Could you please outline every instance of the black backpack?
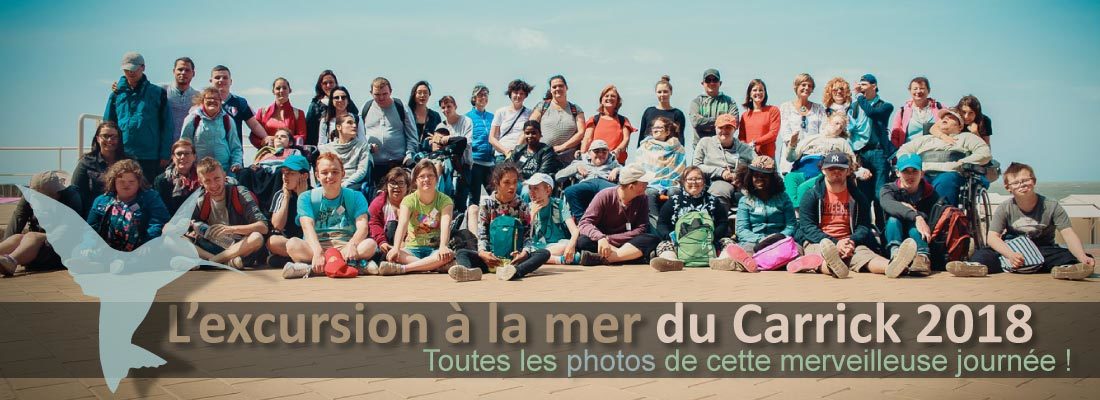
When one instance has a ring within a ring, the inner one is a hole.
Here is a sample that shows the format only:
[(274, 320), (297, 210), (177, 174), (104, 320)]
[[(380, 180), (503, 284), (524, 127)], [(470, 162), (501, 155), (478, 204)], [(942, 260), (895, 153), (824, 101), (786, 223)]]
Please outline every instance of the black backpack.
[[(406, 111), (404, 106), (400, 100), (395, 98), (393, 100), (400, 118), (403, 131), (406, 127), (406, 117), (407, 119)], [(369, 109), (373, 106), (374, 100), (370, 99), (365, 102), (363, 109), (360, 114), (360, 121), (364, 121)]]
[(478, 240), (475, 234), (466, 229), (465, 213), (460, 212), (455, 214), (450, 227), (451, 236), (447, 246), (456, 251), (462, 249), (477, 251), (478, 247)]
[[(600, 114), (594, 117), (592, 128), (595, 129), (599, 122), (602, 118), (602, 114)], [(625, 118), (622, 114), (617, 114), (616, 116), (620, 126), (625, 126)]]

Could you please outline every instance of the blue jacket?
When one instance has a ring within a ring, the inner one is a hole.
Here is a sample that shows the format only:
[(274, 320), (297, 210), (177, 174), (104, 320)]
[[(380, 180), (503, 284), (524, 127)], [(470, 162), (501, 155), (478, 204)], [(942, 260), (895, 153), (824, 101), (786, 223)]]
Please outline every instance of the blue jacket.
[(173, 136), (166, 90), (149, 82), (146, 76), (143, 76), (136, 88), (131, 88), (124, 77), (120, 78), (116, 90), (109, 95), (104, 113), (104, 120), (116, 122), (120, 129), (125, 153), (137, 160), (170, 160), (169, 152)]
[(782, 191), (765, 201), (750, 195), (746, 195), (741, 198), (738, 204), (735, 228), (738, 241), (742, 243), (758, 243), (768, 236), (779, 233), (789, 237), (794, 236), (796, 224), (794, 207), (788, 195)]
[[(163, 201), (155, 191), (150, 189), (141, 189), (134, 201), (127, 204), (138, 205), (134, 218), (135, 223), (139, 225), (139, 230), (144, 233), (141, 239), (141, 244), (160, 236), (164, 225), (169, 221), (171, 217)], [(107, 232), (101, 228), (105, 220), (108, 206), (116, 199), (116, 193), (112, 191), (97, 197), (94, 201), (87, 217), (87, 223), (105, 240)], [(91, 244), (86, 241), (85, 245)]]
[[(243, 166), (243, 152), (241, 138), (237, 132), (232, 120), (223, 108), (216, 117), (210, 118), (201, 108), (193, 111), (185, 117), (180, 138), (189, 140), (195, 145), (196, 161), (209, 156), (213, 158), (219, 162), (226, 173), (230, 173), (232, 165)], [(195, 118), (200, 118), (196, 129)]]
[(882, 149), (887, 158), (893, 155), (896, 149), (890, 140), (888, 124), (894, 108), (892, 104), (884, 101), (880, 96), (876, 95), (874, 101), (870, 101), (860, 94), (854, 101), (848, 112), (850, 118), (853, 122), (862, 114), (870, 120), (866, 130), (862, 131), (856, 130), (851, 132), (850, 140), (854, 151), (858, 152), (864, 148), (873, 149)]

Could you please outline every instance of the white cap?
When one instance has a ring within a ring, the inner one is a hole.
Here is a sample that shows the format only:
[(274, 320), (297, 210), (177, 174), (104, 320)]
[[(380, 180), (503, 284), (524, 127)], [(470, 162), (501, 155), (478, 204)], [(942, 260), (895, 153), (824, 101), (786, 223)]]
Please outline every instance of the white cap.
[(553, 179), (548, 175), (544, 173), (535, 173), (528, 179), (523, 184), (530, 186), (535, 186), (544, 183), (548, 185), (552, 188), (554, 186)]

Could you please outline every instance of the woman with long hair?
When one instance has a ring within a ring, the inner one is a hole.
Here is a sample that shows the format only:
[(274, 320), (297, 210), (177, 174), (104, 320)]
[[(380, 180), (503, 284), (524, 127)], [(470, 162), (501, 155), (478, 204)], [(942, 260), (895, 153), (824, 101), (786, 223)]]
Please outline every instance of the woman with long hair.
[(745, 101), (742, 105), (745, 111), (741, 114), (738, 128), (740, 140), (754, 147), (756, 154), (774, 157), (775, 153), (775, 143), (777, 139), (781, 123), (781, 116), (778, 108), (767, 104), (768, 95), (765, 83), (759, 79), (753, 79), (747, 87)]
[(354, 120), (357, 126), (356, 138), (365, 141), (364, 130), (359, 117), (351, 108), (353, 104), (351, 98), (350, 91), (346, 88), (342, 86), (338, 86), (329, 93), (327, 110), (319, 123), (317, 147), (335, 140), (339, 136), (337, 119), (346, 115), (350, 115)]
[[(329, 98), (333, 89), (340, 85), (333, 70), (325, 70), (320, 73), (317, 79), (315, 86), (315, 94), (311, 101), (308, 109), (306, 113), (306, 135), (304, 144), (314, 146), (319, 145), (319, 132), (320, 122), (327, 112), (328, 108), (331, 103)], [(350, 97), (347, 101), (347, 112), (356, 115), (360, 112)]]
[(439, 113), (428, 108), (431, 95), (431, 87), (429, 83), (425, 81), (419, 81), (413, 85), (407, 104), (413, 114), (413, 119), (416, 126), (418, 143), (424, 141), (440, 123), (442, 119)]
[(112, 121), (103, 121), (97, 125), (90, 151), (82, 155), (73, 173), (73, 182), (81, 196), (81, 216), (86, 217), (91, 206), (93, 199), (105, 192), (102, 176), (116, 162), (130, 158), (124, 152), (120, 131), (116, 123)]

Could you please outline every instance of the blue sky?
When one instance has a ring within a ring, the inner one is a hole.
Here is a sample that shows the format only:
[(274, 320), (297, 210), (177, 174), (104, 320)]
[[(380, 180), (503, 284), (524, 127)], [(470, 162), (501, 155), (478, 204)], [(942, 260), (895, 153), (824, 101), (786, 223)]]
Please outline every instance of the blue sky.
[[(559, 72), (569, 78), (569, 98), (587, 111), (594, 110), (601, 87), (616, 83), (624, 96), (623, 114), (635, 121), (654, 102), (653, 85), (662, 73), (672, 76), (674, 105), (683, 108), (700, 92), (701, 71), (711, 66), (721, 69), (725, 92), (742, 102), (747, 81), (761, 77), (768, 85), (773, 105), (793, 98), (791, 82), (800, 71), (812, 74), (820, 86), (811, 98), (820, 102), (822, 85), (835, 75), (853, 80), (866, 71), (878, 76), (882, 97), (898, 106), (908, 98), (906, 87), (912, 76), (925, 75), (932, 81), (932, 97), (950, 105), (969, 92), (979, 97), (994, 123), (993, 152), (996, 160), (1031, 162), (1046, 181), (1098, 181), (1088, 163), (1100, 147), (1100, 134), (1092, 117), (1100, 107), (1100, 81), (1093, 76), (1100, 68), (1100, 3), (1083, 1), (1037, 2), (1007, 1), (930, 1), (870, 5), (867, 1), (723, 2), (442, 2), (261, 2), (140, 4), (136, 2), (44, 2), (0, 4), (0, 44), (5, 60), (0, 80), (4, 117), (0, 119), (0, 146), (74, 146), (76, 119), (80, 113), (101, 114), (110, 83), (120, 78), (119, 61), (124, 52), (135, 49), (145, 55), (150, 80), (169, 83), (172, 59), (190, 55), (197, 63), (196, 87), (205, 86), (211, 66), (222, 63), (233, 69), (234, 92), (246, 97), (254, 108), (271, 102), (270, 83), (279, 75), (291, 80), (294, 105), (305, 108), (320, 70), (333, 69), (359, 105), (368, 95), (370, 79), (382, 75), (393, 81), (395, 94), (407, 99), (411, 84), (424, 78), (433, 84), (433, 102), (448, 93), (464, 104), (474, 83), (483, 81), (492, 89), (490, 110), (505, 105), (504, 86), (517, 76), (537, 85), (529, 105), (547, 89), (546, 78)], [(56, 153), (0, 154), (0, 172), (29, 172), (56, 166)], [(71, 171), (76, 156), (69, 152), (64, 168)]]

